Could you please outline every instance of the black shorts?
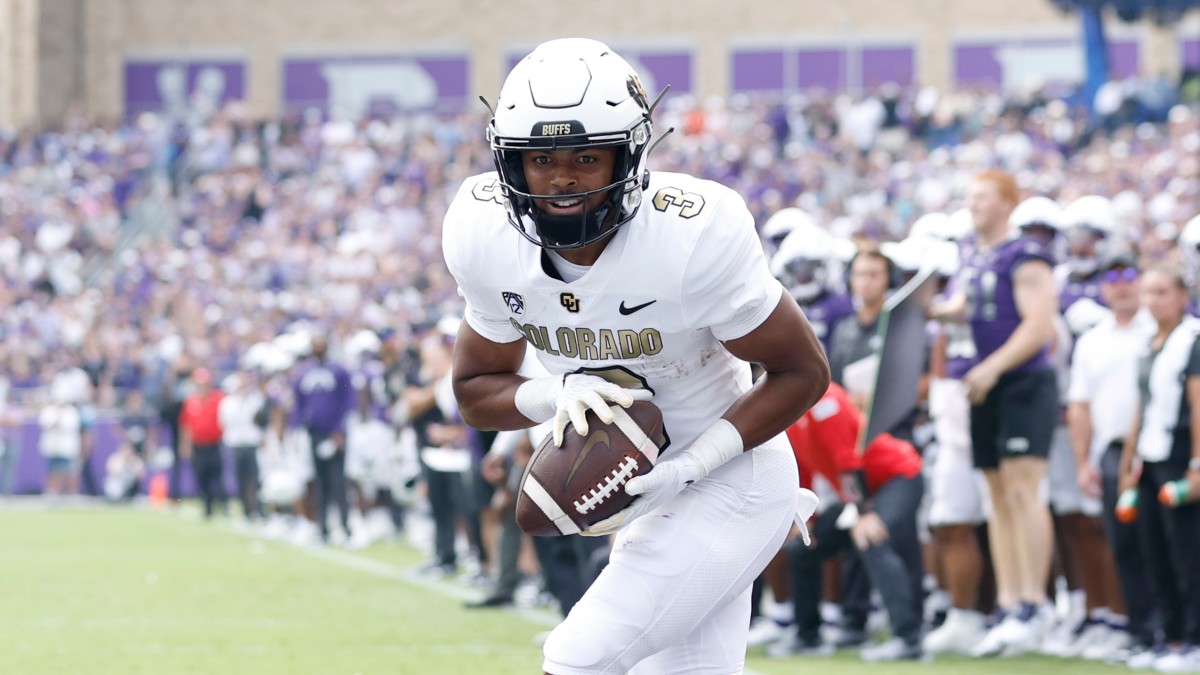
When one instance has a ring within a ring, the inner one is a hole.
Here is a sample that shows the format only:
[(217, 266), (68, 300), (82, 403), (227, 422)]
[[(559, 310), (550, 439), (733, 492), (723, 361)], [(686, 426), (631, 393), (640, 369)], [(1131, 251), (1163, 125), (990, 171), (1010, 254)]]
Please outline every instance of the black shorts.
[(970, 417), (974, 467), (981, 469), (997, 469), (1002, 459), (1028, 456), (1047, 458), (1058, 418), (1058, 397), (1056, 376), (1052, 370), (1010, 373), (1002, 375), (983, 403), (971, 406)]

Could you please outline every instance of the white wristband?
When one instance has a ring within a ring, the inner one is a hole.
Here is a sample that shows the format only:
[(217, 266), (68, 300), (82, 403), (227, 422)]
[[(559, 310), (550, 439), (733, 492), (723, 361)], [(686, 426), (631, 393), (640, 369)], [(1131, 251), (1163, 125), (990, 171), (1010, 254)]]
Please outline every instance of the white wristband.
[(727, 462), (743, 453), (744, 449), (744, 443), (739, 431), (727, 420), (722, 418), (703, 432), (699, 438), (680, 454), (688, 456), (698, 464), (702, 472), (702, 477), (706, 476)]
[(550, 376), (530, 379), (519, 385), (515, 393), (514, 403), (519, 412), (527, 418), (536, 423), (540, 424), (553, 418), (557, 410), (557, 397), (562, 390), (563, 382), (562, 377)]

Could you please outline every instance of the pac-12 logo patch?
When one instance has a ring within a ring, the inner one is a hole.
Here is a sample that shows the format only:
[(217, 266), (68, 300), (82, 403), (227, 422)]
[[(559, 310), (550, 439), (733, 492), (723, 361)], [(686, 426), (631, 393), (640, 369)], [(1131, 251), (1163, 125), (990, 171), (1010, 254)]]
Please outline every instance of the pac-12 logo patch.
[(517, 293), (505, 291), (501, 293), (504, 300), (511, 312), (516, 315), (523, 315), (524, 311), (524, 301), (522, 296)]

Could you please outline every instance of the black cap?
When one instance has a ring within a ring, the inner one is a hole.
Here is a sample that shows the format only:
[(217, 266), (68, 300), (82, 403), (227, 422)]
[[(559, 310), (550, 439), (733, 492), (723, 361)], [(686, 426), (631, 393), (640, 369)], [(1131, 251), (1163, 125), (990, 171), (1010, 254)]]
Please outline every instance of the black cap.
[(1106, 271), (1119, 267), (1138, 270), (1139, 266), (1135, 257), (1126, 253), (1121, 253), (1107, 257), (1104, 261), (1101, 270)]

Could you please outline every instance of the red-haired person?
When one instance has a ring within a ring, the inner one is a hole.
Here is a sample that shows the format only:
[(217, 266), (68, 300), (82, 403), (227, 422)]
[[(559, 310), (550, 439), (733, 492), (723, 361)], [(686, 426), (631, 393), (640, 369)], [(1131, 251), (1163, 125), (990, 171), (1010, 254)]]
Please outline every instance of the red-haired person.
[(971, 652), (978, 656), (1020, 653), (1037, 647), (1048, 627), (1046, 592), (1053, 542), (1050, 513), (1041, 489), (1059, 410), (1058, 387), (1048, 348), (1056, 335), (1054, 323), (1059, 308), (1050, 252), (1040, 240), (1025, 236), (1008, 220), (1018, 201), (1017, 186), (1010, 173), (994, 170), (977, 174), (968, 185), (967, 203), (974, 229), (973, 238), (964, 251), (958, 293), (932, 308), (932, 317), (945, 321), (966, 322), (970, 327), (979, 361), (962, 376), (971, 406), (970, 417), (974, 467), (982, 471), (990, 489), (992, 510), (988, 525), (991, 554), (997, 582), (997, 601), (1007, 614)]

